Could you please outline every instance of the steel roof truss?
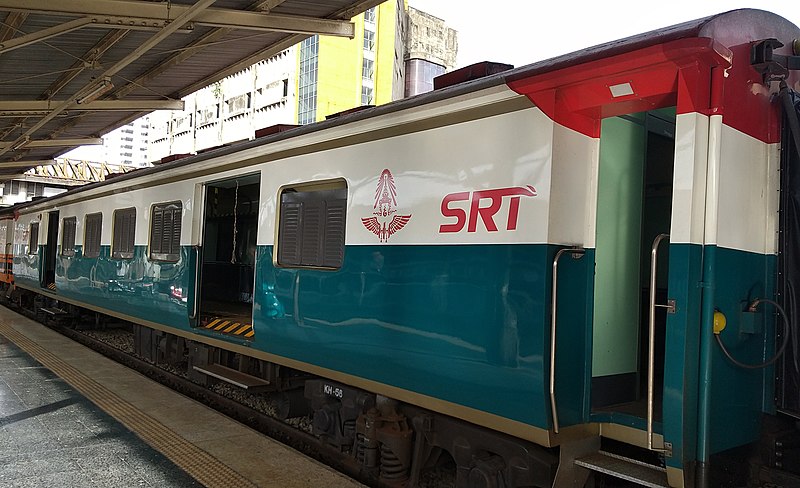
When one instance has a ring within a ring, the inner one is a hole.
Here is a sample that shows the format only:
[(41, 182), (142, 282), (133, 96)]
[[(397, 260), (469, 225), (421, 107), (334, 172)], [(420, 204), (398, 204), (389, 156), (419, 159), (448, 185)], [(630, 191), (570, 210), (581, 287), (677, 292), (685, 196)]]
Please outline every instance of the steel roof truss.
[[(184, 25), (192, 20), (213, 4), (214, 0), (200, 0), (185, 10), (172, 22), (119, 61), (96, 79), (104, 80), (116, 74)], [(4, 147), (0, 146), (0, 156), (11, 150), (15, 150), (28, 145), (24, 143), (32, 134), (69, 108), (77, 104), (77, 97), (73, 97), (56, 106), (52, 111), (27, 130), (19, 137)], [(39, 2), (39, 0), (23, 0), (33, 10), (33, 3)], [(82, 93), (89, 89), (93, 88), (93, 84), (89, 84), (77, 93)], [(94, 3), (97, 0), (93, 0), (89, 3)], [(57, 4), (61, 2), (51, 2)], [(100, 1), (96, 3), (105, 3)]]
[(52, 98), (74, 79), (80, 75), (88, 67), (95, 66), (108, 49), (127, 36), (130, 30), (117, 30), (119, 31), (109, 32), (90, 49), (65, 72), (45, 90), (41, 98), (48, 100)]

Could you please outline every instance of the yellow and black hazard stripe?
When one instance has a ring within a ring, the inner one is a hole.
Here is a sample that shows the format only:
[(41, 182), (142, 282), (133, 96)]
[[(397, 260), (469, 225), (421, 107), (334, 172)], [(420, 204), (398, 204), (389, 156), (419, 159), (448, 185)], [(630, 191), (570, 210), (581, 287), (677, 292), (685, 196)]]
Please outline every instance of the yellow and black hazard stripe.
[(224, 318), (215, 318), (203, 327), (203, 328), (226, 334), (248, 338), (252, 338), (254, 335), (254, 330), (251, 323), (247, 323), (237, 322), (233, 320), (228, 320)]
[(47, 285), (47, 288), (52, 291), (55, 291), (56, 289), (56, 285), (55, 283), (51, 283)]

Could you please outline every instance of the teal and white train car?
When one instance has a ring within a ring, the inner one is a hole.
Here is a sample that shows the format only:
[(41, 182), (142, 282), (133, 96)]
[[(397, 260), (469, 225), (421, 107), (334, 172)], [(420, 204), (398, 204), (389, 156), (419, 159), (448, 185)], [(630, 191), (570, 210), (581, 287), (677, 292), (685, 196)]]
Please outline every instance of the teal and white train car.
[[(798, 229), (791, 224), (792, 162), (798, 162), (789, 124), (797, 115), (780, 107), (800, 87), (791, 45), (800, 30), (786, 20), (764, 11), (740, 10), (690, 22), (444, 88), (422, 95), (170, 162), (15, 208), (14, 297), (20, 304), (75, 314), (88, 310), (124, 319), (135, 325), (138, 353), (154, 361), (189, 359), (189, 374), (198, 381), (225, 380), (227, 370), (248, 375), (288, 402), (312, 410), (314, 434), (354, 456), (377, 481), (416, 487), (424, 468), (446, 459), (455, 466), (457, 487), (582, 486), (596, 472), (662, 487), (720, 486), (753, 474), (752, 481), (800, 480), (800, 463), (774, 463), (800, 454), (788, 448), (800, 435), (789, 419), (800, 414), (796, 307), (790, 293), (798, 272), (790, 257)], [(749, 448), (772, 438), (770, 456), (752, 458)]]

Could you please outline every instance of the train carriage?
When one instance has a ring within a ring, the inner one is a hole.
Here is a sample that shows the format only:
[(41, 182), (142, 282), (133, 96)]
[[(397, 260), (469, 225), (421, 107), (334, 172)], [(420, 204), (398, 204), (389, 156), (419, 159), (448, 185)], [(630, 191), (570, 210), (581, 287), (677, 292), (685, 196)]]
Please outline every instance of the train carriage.
[[(78, 307), (135, 323), (138, 353), (153, 360), (170, 355), (188, 358), (190, 377), (211, 382), (234, 370), (313, 410), (314, 434), (352, 454), (379, 482), (416, 486), (422, 469), (441, 453), (455, 462), (457, 487), (582, 486), (594, 470), (662, 486), (707, 486), (723, 483), (728, 462), (768, 435), (765, 425), (800, 414), (800, 391), (792, 368), (798, 351), (781, 345), (787, 334), (796, 345), (795, 307), (785, 291), (796, 274), (779, 250), (795, 243), (791, 224), (781, 224), (782, 196), (791, 193), (788, 169), (794, 150), (779, 98), (800, 87), (790, 46), (800, 29), (768, 12), (741, 9), (443, 88), (434, 92), (159, 165), (15, 208), (13, 222), (15, 300), (24, 305), (77, 313)], [(800, 479), (797, 468), (773, 475), (767, 465), (759, 475)], [(607, 449), (628, 457), (607, 468)], [(748, 474), (745, 464), (726, 475), (734, 479)]]

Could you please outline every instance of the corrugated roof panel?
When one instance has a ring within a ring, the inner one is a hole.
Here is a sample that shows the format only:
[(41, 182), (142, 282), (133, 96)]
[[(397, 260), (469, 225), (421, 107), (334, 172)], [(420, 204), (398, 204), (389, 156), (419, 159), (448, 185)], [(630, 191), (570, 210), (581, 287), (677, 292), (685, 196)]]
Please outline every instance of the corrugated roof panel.
[[(0, 175), (18, 174), (25, 168), (4, 166), (4, 162), (48, 160), (71, 148), (61, 147), (24, 147), (20, 150), (8, 150), (7, 146), (26, 137), (36, 140), (98, 136), (145, 112), (78, 112), (71, 107), (56, 115), (38, 112), (12, 113), (9, 102), (31, 102), (50, 99), (53, 108), (65, 100), (74, 100), (99, 84), (102, 76), (112, 67), (159, 33), (154, 30), (134, 30), (122, 31), (89, 26), (69, 31), (0, 54)], [(300, 39), (300, 35), (283, 32), (270, 32), (230, 28), (223, 33), (208, 25), (194, 24), (192, 31), (182, 30), (168, 36), (151, 49), (112, 75), (113, 89), (99, 98), (107, 100), (160, 100), (181, 95), (188, 87), (195, 88), (219, 80), (227, 68), (260, 53), (280, 52), (287, 39)], [(25, 4), (30, 10), (16, 31), (7, 28), (8, 35), (0, 42), (14, 44), (23, 36), (39, 33), (85, 17), (98, 18), (103, 16), (89, 12), (65, 15), (57, 12), (63, 5), (45, 0), (31, 0)], [(298, 15), (317, 19), (340, 18), (342, 12), (357, 13), (380, 2), (373, 0), (339, 0), (321, 1), (285, 0), (269, 12), (278, 15)], [(0, 32), (15, 19), (19, 19), (19, 0), (0, 0), (0, 18), (9, 21), (0, 25)], [(209, 8), (245, 11), (261, 3), (250, 0), (217, 0)], [(192, 51), (190, 57), (180, 53), (191, 44), (213, 41), (208, 47)], [(193, 6), (197, 2), (190, 0), (171, 0), (171, 6)], [(104, 5), (107, 0), (81, 3), (88, 9)], [(99, 49), (103, 51), (97, 60), (90, 59)], [(139, 0), (144, 8), (155, 2)], [(54, 86), (58, 93), (47, 93)]]

